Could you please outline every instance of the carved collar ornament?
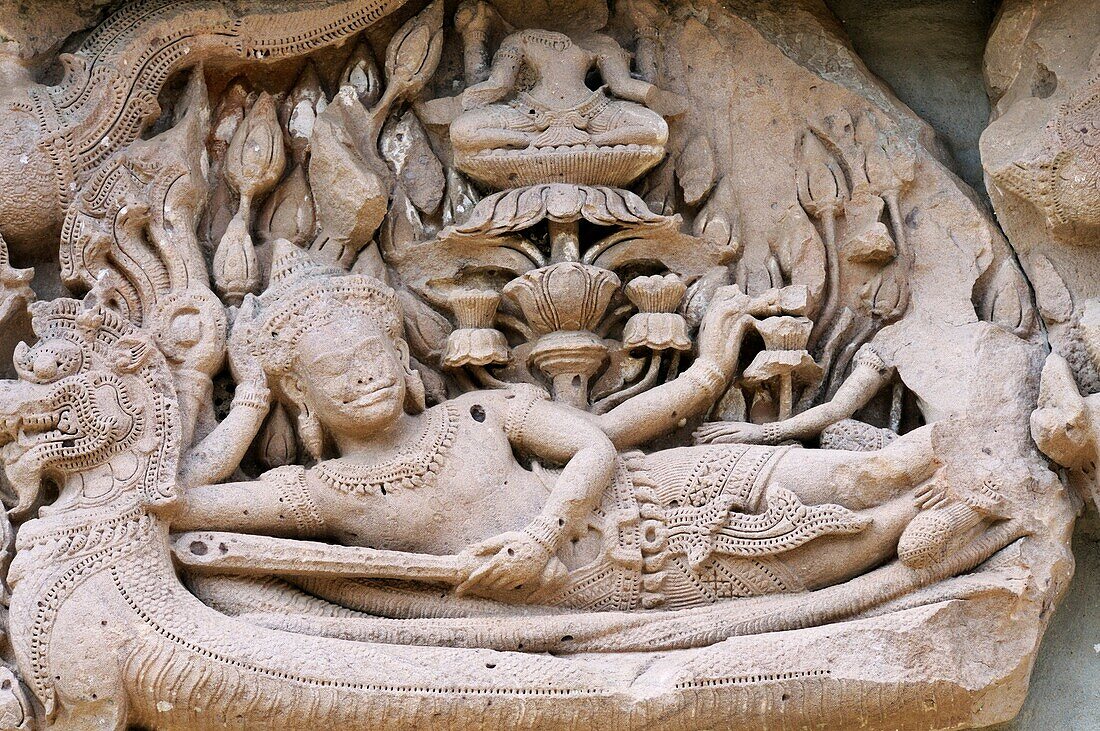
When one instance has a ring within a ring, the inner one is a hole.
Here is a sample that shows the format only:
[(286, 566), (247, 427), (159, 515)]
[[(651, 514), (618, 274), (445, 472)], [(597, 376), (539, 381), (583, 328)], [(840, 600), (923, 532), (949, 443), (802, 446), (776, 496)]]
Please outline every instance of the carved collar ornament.
[(444, 404), (428, 412), (426, 430), (417, 441), (403, 448), (389, 460), (368, 464), (340, 458), (324, 461), (315, 468), (317, 476), (335, 490), (352, 495), (385, 495), (397, 489), (417, 489), (431, 486), (434, 476), (445, 465), (449, 451), (454, 441), (458, 417), (452, 404)]
[[(1056, 295), (1035, 305), (1014, 255), (991, 218), (926, 143), (925, 124), (878, 83), (820, 15), (767, 5), (745, 13), (718, 3), (578, 0), (542, 4), (500, 0), (323, 0), (309, 4), (138, 0), (110, 13), (58, 60), (64, 76), (48, 85), (8, 58), (0, 136), (0, 325), (34, 330), (14, 352), (14, 378), (0, 382), (0, 453), (11, 510), (1, 523), (0, 569), (11, 591), (0, 658), (0, 729), (589, 728), (975, 728), (1011, 719), (1022, 702), (1035, 649), (1072, 569), (1066, 542), (1076, 505), (1037, 445), (1085, 485), (1096, 458), (1088, 410), (1069, 361), (1053, 356), (1030, 414), (1047, 344), (1039, 319), (1059, 310), (1079, 341), (1100, 331), (1092, 316)], [(1057, 134), (1079, 141), (1072, 162), (1095, 159), (1085, 97), (1073, 98)], [(12, 261), (53, 262), (60, 279), (73, 295), (32, 303), (31, 273)], [(807, 53), (794, 37), (826, 39), (838, 61)], [(1088, 206), (1043, 202), (1070, 217)]]

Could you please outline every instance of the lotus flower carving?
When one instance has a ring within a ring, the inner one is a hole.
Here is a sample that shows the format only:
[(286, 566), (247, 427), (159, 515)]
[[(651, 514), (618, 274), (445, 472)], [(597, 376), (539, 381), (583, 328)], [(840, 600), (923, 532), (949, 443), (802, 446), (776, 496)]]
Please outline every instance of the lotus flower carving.
[(692, 344), (688, 334), (687, 323), (684, 317), (676, 311), (688, 290), (676, 274), (638, 277), (630, 281), (624, 288), (626, 296), (639, 310), (627, 323), (624, 329), (623, 342), (626, 347), (631, 349), (643, 347), (653, 350), (690, 350)]
[(520, 308), (528, 324), (540, 335), (558, 331), (591, 331), (598, 325), (620, 283), (619, 278), (609, 270), (576, 262), (562, 262), (528, 272), (512, 281), (503, 288), (503, 293)]
[(458, 326), (448, 337), (443, 359), (444, 365), (453, 368), (469, 365), (478, 366), (506, 364), (510, 359), (508, 344), (504, 334), (493, 327), (500, 296), (497, 292), (486, 290), (463, 290), (452, 295), (450, 301)]
[(559, 184), (545, 184), (525, 188), (513, 189), (490, 195), (480, 201), (465, 222), (451, 227), (443, 233), (443, 237), (497, 237), (528, 229), (542, 221), (567, 222), (583, 220), (602, 226), (678, 226), (680, 216), (664, 216), (652, 212), (640, 197), (628, 191), (599, 186), (582, 186)]

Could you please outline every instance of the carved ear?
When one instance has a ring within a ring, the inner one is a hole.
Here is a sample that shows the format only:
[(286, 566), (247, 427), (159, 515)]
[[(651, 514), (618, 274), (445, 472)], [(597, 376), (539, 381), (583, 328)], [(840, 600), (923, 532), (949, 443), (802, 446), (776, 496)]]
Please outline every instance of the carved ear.
[(405, 367), (406, 390), (405, 407), (407, 412), (414, 413), (418, 413), (423, 412), (426, 408), (426, 389), (422, 378), (418, 372), (407, 365)]
[(280, 381), (281, 390), (287, 399), (292, 402), (297, 411), (297, 428), (298, 434), (307, 451), (314, 460), (320, 460), (324, 458), (325, 438), (323, 427), (319, 420), (311, 411), (308, 405), (303, 388), (297, 378), (289, 375), (283, 377)]
[(412, 368), (409, 347), (405, 339), (398, 339), (395, 344), (400, 356), (405, 375), (406, 394), (404, 407), (408, 413), (420, 413), (426, 409), (426, 392), (424, 382), (418, 371)]

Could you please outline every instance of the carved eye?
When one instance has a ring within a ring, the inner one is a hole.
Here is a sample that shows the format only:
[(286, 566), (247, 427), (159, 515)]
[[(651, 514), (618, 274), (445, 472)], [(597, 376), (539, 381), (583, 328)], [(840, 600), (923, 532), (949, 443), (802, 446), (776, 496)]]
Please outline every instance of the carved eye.
[(16, 369), (22, 379), (35, 383), (50, 383), (75, 374), (80, 370), (84, 357), (76, 345), (67, 341), (58, 339), (49, 339), (29, 348), (24, 342), (17, 347), (14, 358)]

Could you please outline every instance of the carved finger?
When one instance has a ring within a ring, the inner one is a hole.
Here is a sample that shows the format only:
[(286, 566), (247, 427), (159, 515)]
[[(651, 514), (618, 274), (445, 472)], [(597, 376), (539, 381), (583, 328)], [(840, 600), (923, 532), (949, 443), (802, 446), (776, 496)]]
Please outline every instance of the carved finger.
[(482, 584), (486, 576), (490, 574), (494, 566), (490, 561), (472, 572), (467, 579), (455, 588), (455, 594), (461, 596), (470, 591), (475, 589)]
[(567, 567), (556, 557), (552, 557), (543, 569), (539, 578), (541, 584), (547, 586), (555, 586), (565, 581), (569, 572)]

